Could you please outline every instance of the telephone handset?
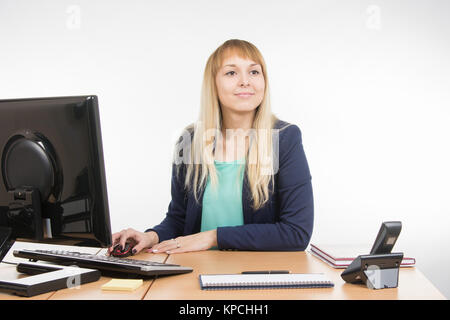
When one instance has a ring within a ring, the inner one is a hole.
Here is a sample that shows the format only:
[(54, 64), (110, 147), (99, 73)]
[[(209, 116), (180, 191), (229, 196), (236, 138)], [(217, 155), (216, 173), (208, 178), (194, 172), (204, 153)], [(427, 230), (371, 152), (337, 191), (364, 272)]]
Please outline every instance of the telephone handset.
[(383, 222), (381, 226), (375, 241), (372, 248), (370, 252), (371, 255), (378, 254), (387, 254), (391, 253), (392, 249), (396, 242), (402, 228), (402, 223), (399, 221), (390, 221), (388, 222)]

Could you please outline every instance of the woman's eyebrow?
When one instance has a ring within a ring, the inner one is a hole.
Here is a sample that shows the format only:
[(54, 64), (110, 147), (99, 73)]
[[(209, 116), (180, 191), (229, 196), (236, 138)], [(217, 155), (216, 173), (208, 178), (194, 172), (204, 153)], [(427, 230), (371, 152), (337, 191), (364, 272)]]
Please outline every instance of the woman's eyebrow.
[[(223, 67), (225, 67), (229, 66), (232, 67), (236, 67), (236, 65), (234, 64), (228, 64)], [(260, 65), (256, 63), (253, 64), (250, 64), (249, 67)]]

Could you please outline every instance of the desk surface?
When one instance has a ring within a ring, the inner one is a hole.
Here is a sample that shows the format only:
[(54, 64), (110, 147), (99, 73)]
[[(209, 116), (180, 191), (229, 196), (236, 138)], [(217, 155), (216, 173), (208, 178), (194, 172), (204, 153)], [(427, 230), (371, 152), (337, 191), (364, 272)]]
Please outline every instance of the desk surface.
[[(148, 293), (146, 294), (145, 299), (200, 299), (204, 300), (213, 299), (269, 299), (273, 300), (280, 299), (286, 300), (299, 299), (416, 299), (446, 299), (443, 295), (431, 284), (417, 268), (401, 268), (399, 276), (399, 288), (376, 290), (369, 289), (363, 284), (359, 285), (345, 283), (340, 276), (344, 269), (333, 269), (307, 252), (250, 252), (228, 251), (211, 251), (169, 255), (167, 263), (172, 263), (191, 266), (195, 270), (191, 273), (156, 279)], [(246, 270), (286, 270), (287, 268), (292, 273), (325, 273), (336, 286), (332, 288), (310, 289), (230, 290), (210, 291), (201, 290), (198, 278), (199, 274), (239, 273)]]
[[(32, 298), (45, 300), (90, 299), (115, 299), (194, 300), (198, 299), (205, 300), (216, 299), (229, 300), (244, 299), (261, 300), (268, 299), (272, 300), (279, 299), (288, 300), (299, 299), (446, 299), (417, 268), (401, 268), (399, 278), (399, 287), (394, 289), (370, 290), (364, 284), (358, 285), (345, 283), (340, 276), (342, 269), (333, 269), (307, 252), (253, 252), (208, 250), (208, 251), (186, 253), (173, 255), (144, 253), (135, 256), (136, 259), (173, 263), (192, 267), (195, 270), (191, 273), (145, 280), (144, 285), (132, 292), (106, 292), (101, 290), (101, 286), (112, 278), (102, 277), (99, 281), (82, 285), (78, 288), (61, 290), (40, 295)], [(215, 291), (201, 291), (198, 278), (200, 274), (231, 273), (239, 273), (245, 270), (281, 270), (289, 270), (293, 273), (325, 273), (335, 284), (335, 288), (311, 289), (282, 289)], [(6, 264), (0, 264), (0, 271), (2, 279), (12, 279), (22, 276), (15, 271), (15, 266)], [(7, 299), (27, 299), (4, 293), (0, 293), (0, 300)], [(98, 249), (99, 254), (104, 253)]]

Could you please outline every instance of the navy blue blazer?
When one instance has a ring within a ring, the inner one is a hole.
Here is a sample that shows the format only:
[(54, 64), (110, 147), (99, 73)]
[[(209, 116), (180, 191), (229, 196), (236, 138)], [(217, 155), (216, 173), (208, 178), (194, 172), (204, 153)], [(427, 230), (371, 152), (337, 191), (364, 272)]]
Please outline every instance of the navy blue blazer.
[[(298, 126), (280, 120), (275, 124), (274, 129), (279, 129), (279, 168), (274, 177), (274, 187), (265, 206), (255, 211), (251, 207), (252, 201), (246, 173), (244, 176), (242, 196), (244, 226), (221, 227), (217, 227), (217, 241), (219, 249), (253, 250), (262, 251), (301, 251), (306, 249), (312, 235), (314, 214), (313, 195), (310, 172), (306, 157), (303, 149), (301, 132)], [(200, 232), (201, 224), (203, 190), (199, 196), (199, 202), (197, 203), (192, 192), (185, 192), (183, 185), (185, 176), (180, 169), (181, 174), (177, 177), (175, 163), (172, 170), (171, 194), (172, 198), (165, 218), (159, 225), (145, 231), (155, 231), (158, 235), (160, 241)]]

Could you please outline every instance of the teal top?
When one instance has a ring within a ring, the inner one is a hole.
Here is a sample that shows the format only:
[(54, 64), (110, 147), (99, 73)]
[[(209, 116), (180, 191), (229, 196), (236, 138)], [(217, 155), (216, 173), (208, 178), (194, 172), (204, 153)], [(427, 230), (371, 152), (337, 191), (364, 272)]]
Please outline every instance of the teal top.
[(210, 183), (210, 179), (208, 178), (203, 197), (202, 207), (201, 232), (216, 229), (217, 227), (230, 226), (236, 226), (243, 225), (242, 190), (245, 167), (245, 158), (229, 162), (224, 162), (215, 160), (215, 166), (217, 171), (218, 183), (215, 190)]

